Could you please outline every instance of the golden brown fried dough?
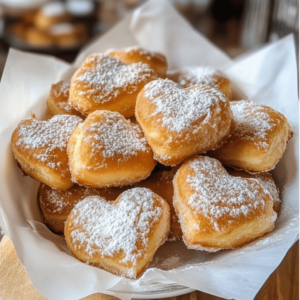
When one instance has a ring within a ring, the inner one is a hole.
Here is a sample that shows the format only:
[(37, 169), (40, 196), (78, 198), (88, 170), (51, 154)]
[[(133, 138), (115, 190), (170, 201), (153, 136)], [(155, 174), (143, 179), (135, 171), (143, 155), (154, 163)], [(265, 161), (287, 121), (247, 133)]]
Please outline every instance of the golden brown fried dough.
[(51, 115), (63, 114), (76, 115), (83, 118), (82, 114), (77, 111), (71, 107), (68, 103), (69, 93), (70, 83), (70, 79), (66, 79), (52, 85), (51, 88), (49, 96), (47, 100), (47, 106), (48, 110)]
[(56, 233), (63, 234), (64, 232), (64, 225), (67, 218), (71, 211), (78, 202), (81, 201), (90, 196), (99, 196), (107, 200), (115, 200), (121, 193), (127, 189), (127, 187), (121, 188), (111, 188), (101, 189), (89, 188), (81, 186), (75, 184), (73, 187), (66, 191), (62, 191), (54, 189), (44, 184), (40, 184), (37, 195), (39, 206), (41, 210), (44, 222), (50, 229)]
[(204, 250), (213, 252), (223, 249), (229, 249), (242, 246), (262, 236), (273, 229), (277, 214), (273, 211), (273, 200), (268, 190), (255, 179), (237, 177), (229, 175), (220, 162), (215, 159), (206, 156), (197, 156), (185, 162), (177, 172), (173, 182), (174, 186), (174, 199), (173, 203), (179, 218), (183, 234), (183, 238), (185, 243), (189, 249)]
[(209, 152), (209, 156), (213, 157), (221, 161), (224, 165), (254, 173), (265, 172), (273, 169), (281, 158), (285, 150), (288, 140), (293, 136), (287, 119), (282, 114), (268, 106), (263, 105), (250, 101), (243, 100), (241, 101), (230, 102), (231, 109), (233, 114), (233, 118), (236, 124), (236, 129), (234, 133), (222, 147), (212, 152)]
[(230, 100), (232, 99), (232, 94), (230, 80), (220, 71), (210, 67), (206, 66), (201, 66), (195, 67), (184, 68), (172, 71), (168, 71), (166, 77), (176, 82), (182, 86), (182, 87), (187, 88), (196, 84), (203, 84), (211, 86), (218, 89)]
[(269, 173), (250, 174), (246, 172), (242, 171), (238, 171), (228, 168), (227, 170), (230, 175), (232, 176), (236, 176), (244, 178), (251, 178), (255, 179), (262, 185), (263, 185), (266, 190), (268, 190), (271, 195), (273, 199), (273, 210), (277, 213), (279, 213), (281, 205), (281, 203), (279, 195), (279, 190), (277, 187), (271, 174)]
[(153, 172), (150, 177), (136, 184), (135, 183), (135, 187), (144, 187), (149, 189), (166, 200), (170, 207), (170, 212), (171, 216), (170, 221), (171, 221), (170, 226), (170, 232), (168, 236), (168, 241), (174, 241), (182, 239), (182, 232), (180, 226), (180, 224), (173, 205), (173, 199), (174, 191), (172, 181), (175, 174), (172, 169), (172, 171), (163, 171)]
[(149, 51), (143, 48), (136, 46), (132, 46), (134, 47), (129, 47), (125, 49), (117, 50), (110, 50), (105, 53), (109, 55), (120, 60), (126, 64), (138, 63), (140, 62), (149, 65), (150, 68), (154, 70), (157, 75), (164, 78), (166, 74), (167, 68), (168, 67), (166, 57), (162, 54), (157, 52)]
[(107, 55), (101, 54), (93, 54), (88, 57), (80, 68), (76, 71), (71, 80), (69, 103), (72, 107), (79, 111), (86, 116), (92, 112), (98, 110), (104, 110), (117, 111), (125, 117), (133, 117), (134, 113), (136, 98), (140, 90), (149, 82), (158, 78), (155, 73), (148, 65), (140, 63), (127, 65), (117, 59)]
[(132, 123), (117, 112), (105, 111), (95, 111), (89, 115), (85, 121), (75, 129), (69, 140), (68, 146), (69, 164), (73, 181), (81, 185), (101, 188), (115, 186), (123, 186), (133, 184), (148, 177), (156, 164), (153, 158), (153, 154), (138, 124)]
[(71, 176), (68, 165), (67, 144), (69, 137), (75, 128), (83, 119), (76, 116), (64, 115), (57, 115), (46, 121), (40, 121), (33, 118), (27, 119), (20, 122), (14, 131), (11, 138), (11, 145), (16, 160), (24, 173), (39, 181), (59, 190), (66, 190), (72, 187), (73, 183), (71, 180)]
[(65, 227), (65, 236), (67, 244), (73, 255), (78, 259), (91, 265), (99, 267), (117, 275), (135, 279), (144, 271), (151, 260), (158, 247), (164, 242), (169, 232), (170, 220), (170, 216), (169, 207), (166, 201), (148, 189), (144, 188), (134, 188), (124, 192), (113, 202), (108, 202), (99, 197), (89, 197), (77, 204), (67, 219)]
[(137, 100), (135, 115), (154, 153), (154, 156), (161, 164), (174, 166), (192, 155), (199, 154), (218, 147), (227, 140), (233, 129), (232, 122), (232, 115), (228, 99), (220, 91), (210, 87), (202, 85), (196, 85), (186, 89), (174, 82), (168, 79), (159, 79), (147, 84), (139, 94)]

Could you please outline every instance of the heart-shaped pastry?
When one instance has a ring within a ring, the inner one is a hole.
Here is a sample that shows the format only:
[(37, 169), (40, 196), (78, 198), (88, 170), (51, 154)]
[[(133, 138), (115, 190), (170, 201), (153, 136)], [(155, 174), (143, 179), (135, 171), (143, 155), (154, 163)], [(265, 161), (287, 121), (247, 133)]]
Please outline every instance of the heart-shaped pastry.
[(102, 268), (119, 276), (124, 276), (130, 278), (136, 278), (144, 271), (151, 260), (158, 247), (164, 242), (169, 232), (170, 220), (170, 216), (169, 207), (165, 200), (148, 189), (144, 188), (134, 188), (124, 192), (113, 202), (108, 202), (99, 197), (89, 197), (76, 205), (67, 219), (65, 226), (65, 236), (67, 244), (73, 255), (78, 259), (88, 264)]
[(292, 132), (290, 126), (286, 117), (271, 107), (245, 100), (231, 102), (230, 104), (236, 126), (236, 130), (224, 145), (220, 148), (207, 154), (221, 161), (225, 165), (238, 169), (245, 170), (252, 173), (265, 172), (273, 169), (281, 158), (286, 148), (287, 143), (292, 136)]
[(90, 113), (97, 110), (105, 110), (116, 111), (126, 117), (132, 117), (134, 113), (136, 98), (140, 90), (149, 82), (158, 78), (155, 73), (148, 65), (140, 63), (127, 65), (120, 61), (120, 60), (104, 54), (93, 54), (88, 57), (80, 68), (76, 71), (71, 80), (69, 99), (69, 104), (74, 108), (86, 116)]
[(228, 78), (222, 72), (211, 67), (205, 66), (199, 66), (197, 67), (193, 67), (178, 69), (179, 70), (168, 71), (166, 77), (176, 82), (185, 88), (189, 87), (196, 84), (203, 84), (211, 86), (216, 88), (223, 92), (226, 97), (230, 100), (232, 99), (232, 94), (230, 82)]
[(130, 47), (123, 49), (119, 50), (111, 49), (105, 53), (111, 56), (117, 58), (126, 64), (138, 63), (139, 62), (149, 65), (150, 68), (154, 70), (156, 74), (160, 77), (165, 77), (167, 69), (167, 61), (165, 56), (160, 53), (147, 50), (143, 48), (136, 46), (132, 46), (134, 47)]
[(46, 184), (51, 187), (62, 190), (68, 190), (73, 184), (68, 166), (67, 144), (69, 137), (75, 128), (83, 120), (77, 116), (65, 115), (57, 115), (46, 121), (40, 121), (34, 118), (24, 120), (20, 122), (12, 134), (11, 141), (12, 149), (16, 160), (24, 173), (41, 182)]
[(185, 162), (177, 172), (173, 181), (174, 187), (174, 196), (173, 203), (180, 221), (185, 244), (191, 249), (211, 251), (240, 247), (262, 236), (273, 229), (277, 215), (273, 209), (273, 199), (268, 189), (267, 189), (255, 179), (237, 177), (229, 175), (220, 162), (213, 158), (201, 156), (197, 156)]
[(156, 164), (153, 158), (153, 154), (138, 124), (132, 123), (117, 112), (105, 111), (95, 111), (89, 115), (85, 121), (74, 131), (69, 140), (68, 146), (69, 164), (73, 181), (81, 185), (101, 188), (113, 186), (123, 186), (133, 184), (149, 176)]
[(69, 94), (70, 83), (70, 79), (67, 79), (52, 85), (51, 88), (49, 96), (47, 100), (47, 106), (48, 110), (51, 115), (63, 114), (76, 115), (80, 117), (84, 117), (82, 115), (68, 104)]
[(63, 234), (64, 232), (64, 225), (67, 218), (71, 211), (78, 202), (90, 196), (99, 196), (107, 200), (115, 200), (120, 194), (126, 190), (125, 186), (121, 188), (115, 187), (103, 189), (89, 188), (83, 186), (75, 185), (66, 191), (57, 190), (50, 187), (44, 184), (40, 184), (37, 197), (42, 216), (44, 222), (50, 229), (56, 233)]
[(144, 132), (149, 144), (153, 150), (155, 159), (165, 165), (174, 165), (178, 164), (187, 158), (195, 154), (199, 154), (218, 147), (224, 143), (234, 129), (229, 102), (222, 92), (214, 88), (202, 85), (196, 85), (186, 89), (181, 87), (180, 85), (168, 79), (160, 79), (151, 82), (145, 86), (138, 96), (136, 107), (136, 118), (141, 127)]
[(172, 182), (174, 177), (175, 173), (172, 169), (171, 171), (160, 171), (154, 172), (146, 179), (136, 184), (135, 183), (135, 187), (144, 187), (149, 189), (166, 200), (170, 207), (170, 230), (167, 241), (174, 241), (182, 239), (182, 231), (180, 227), (180, 224), (173, 205), (173, 200), (174, 190)]

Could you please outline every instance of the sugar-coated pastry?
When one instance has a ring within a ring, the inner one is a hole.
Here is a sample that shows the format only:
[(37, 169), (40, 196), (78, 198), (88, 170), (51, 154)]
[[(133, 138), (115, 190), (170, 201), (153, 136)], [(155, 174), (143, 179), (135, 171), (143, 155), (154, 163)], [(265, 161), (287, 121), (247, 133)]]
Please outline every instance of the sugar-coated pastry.
[(174, 197), (173, 204), (178, 215), (183, 233), (183, 239), (188, 249), (204, 250), (212, 252), (224, 249), (229, 249), (242, 246), (262, 236), (273, 229), (277, 215), (273, 209), (273, 199), (269, 191), (255, 179), (230, 176), (218, 160), (205, 156), (197, 156), (190, 159), (183, 164), (177, 172), (173, 181), (174, 189)]
[(234, 133), (222, 147), (214, 151), (209, 153), (209, 155), (221, 161), (224, 165), (254, 173), (259, 172), (265, 172), (273, 169), (281, 158), (286, 148), (286, 144), (292, 136), (291, 128), (285, 116), (272, 108), (268, 106), (263, 105), (250, 101), (243, 100), (229, 103), (233, 114), (233, 118), (236, 124), (236, 129)]
[(172, 71), (168, 71), (166, 77), (176, 82), (182, 86), (186, 88), (192, 86), (196, 84), (203, 84), (211, 86), (218, 89), (223, 92), (226, 97), (230, 100), (232, 99), (232, 95), (231, 86), (229, 79), (222, 72), (211, 67), (205, 66), (200, 66), (196, 67), (192, 67), (184, 68)]
[(156, 172), (153, 172), (150, 177), (134, 185), (137, 187), (144, 187), (149, 189), (166, 200), (170, 207), (170, 230), (167, 241), (174, 241), (182, 239), (182, 233), (177, 215), (173, 206), (173, 199), (174, 191), (172, 182), (175, 173), (172, 171), (160, 171)]
[(62, 2), (54, 1), (46, 4), (41, 8), (35, 16), (34, 19), (34, 25), (38, 28), (43, 29), (47, 29), (53, 25), (59, 23), (67, 22), (70, 18), (65, 5)]
[(27, 119), (20, 122), (14, 131), (11, 138), (11, 145), (16, 161), (24, 173), (41, 182), (55, 189), (66, 190), (72, 187), (71, 175), (68, 166), (67, 143), (70, 135), (75, 128), (83, 119), (76, 116), (64, 115), (57, 115), (46, 121), (41, 121), (34, 118)]
[(75, 129), (70, 138), (68, 144), (69, 165), (73, 181), (81, 185), (101, 188), (113, 186), (123, 186), (133, 184), (148, 177), (156, 164), (153, 158), (153, 154), (138, 124), (132, 123), (117, 112), (105, 111), (95, 111), (89, 115), (83, 123)]
[(140, 90), (149, 82), (157, 78), (155, 73), (148, 65), (140, 63), (128, 65), (125, 64), (118, 59), (102, 54), (93, 54), (88, 57), (80, 68), (76, 71), (71, 80), (69, 104), (86, 116), (92, 112), (98, 110), (105, 110), (116, 111), (126, 117), (132, 117), (134, 113), (136, 98)]
[(75, 115), (79, 116), (83, 118), (83, 116), (77, 111), (68, 104), (69, 93), (70, 83), (70, 79), (66, 79), (52, 85), (51, 88), (49, 96), (47, 100), (47, 106), (48, 110), (51, 115), (64, 114)]
[(63, 191), (54, 189), (44, 184), (40, 184), (37, 195), (39, 206), (41, 210), (44, 223), (53, 231), (56, 233), (63, 234), (64, 232), (64, 225), (67, 218), (71, 211), (78, 202), (90, 196), (99, 196), (107, 200), (116, 200), (121, 193), (128, 188), (119, 188), (115, 187), (103, 189), (89, 188), (83, 186), (75, 185), (67, 191)]
[(250, 174), (246, 172), (242, 171), (238, 171), (230, 168), (227, 168), (228, 173), (232, 176), (236, 176), (246, 178), (251, 178), (255, 179), (262, 185), (263, 185), (266, 190), (268, 190), (271, 195), (273, 199), (273, 210), (277, 213), (279, 213), (281, 205), (281, 203), (279, 195), (279, 190), (277, 187), (271, 174), (269, 173)]
[(89, 197), (78, 203), (72, 211), (67, 220), (65, 226), (65, 236), (67, 244), (73, 255), (78, 259), (84, 262), (101, 268), (117, 275), (135, 279), (144, 271), (154, 255), (157, 249), (165, 240), (168, 234), (170, 225), (170, 216), (169, 207), (166, 201), (148, 189), (144, 188), (134, 188), (124, 192), (113, 202), (108, 202), (99, 197)]
[(166, 73), (168, 67), (166, 58), (163, 54), (156, 52), (150, 51), (143, 48), (137, 46), (133, 46), (125, 49), (117, 50), (109, 50), (105, 53), (111, 56), (117, 58), (126, 64), (138, 63), (139, 62), (149, 65), (155, 72), (159, 77), (165, 77)]
[(46, 48), (54, 46), (54, 41), (52, 36), (46, 31), (34, 27), (30, 27), (26, 29), (25, 35), (25, 39), (27, 43), (33, 46), (39, 47), (41, 48), (45, 47)]
[(196, 85), (186, 89), (182, 87), (178, 84), (168, 79), (158, 79), (147, 84), (139, 94), (137, 99), (135, 116), (143, 131), (153, 151), (156, 160), (165, 165), (174, 165), (178, 164), (187, 158), (195, 154), (199, 154), (218, 147), (227, 140), (233, 129), (232, 116), (228, 99), (218, 89), (203, 85)]

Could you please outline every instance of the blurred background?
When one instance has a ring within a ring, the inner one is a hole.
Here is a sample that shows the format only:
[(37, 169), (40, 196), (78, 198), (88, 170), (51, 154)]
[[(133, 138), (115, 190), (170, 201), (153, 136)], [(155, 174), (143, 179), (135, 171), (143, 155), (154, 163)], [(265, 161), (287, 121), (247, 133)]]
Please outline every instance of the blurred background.
[[(145, 2), (145, 0), (63, 0), (59, 1), (35, 0), (0, 0), (0, 77), (2, 73), (9, 47), (39, 53), (51, 54), (67, 61), (72, 62), (80, 49), (93, 38), (104, 33), (125, 16), (130, 13), (137, 7)], [(193, 27), (226, 52), (230, 57), (234, 57), (248, 50), (257, 48), (268, 42), (276, 40), (290, 33), (294, 33), (297, 47), (299, 40), (299, 4), (297, 0), (170, 0), (177, 10), (186, 17)]]

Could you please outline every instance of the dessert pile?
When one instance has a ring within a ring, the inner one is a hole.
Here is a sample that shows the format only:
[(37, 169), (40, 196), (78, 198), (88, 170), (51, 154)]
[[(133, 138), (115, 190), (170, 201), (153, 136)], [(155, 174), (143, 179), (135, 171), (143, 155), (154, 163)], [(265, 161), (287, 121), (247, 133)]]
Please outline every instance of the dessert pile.
[(273, 169), (281, 158), (292, 135), (290, 126), (285, 116), (270, 107), (246, 100), (232, 101), (231, 82), (223, 73), (208, 66), (185, 68), (168, 72), (167, 59), (161, 54), (137, 47), (122, 49), (89, 55), (72, 77), (52, 85), (47, 102), (48, 111), (53, 116), (48, 120), (38, 120), (34, 117), (21, 121), (12, 134), (11, 143), (14, 156), (22, 172), (40, 182), (37, 198), (44, 222), (53, 232), (64, 235), (68, 246), (73, 255), (81, 261), (127, 278), (137, 278), (144, 272), (156, 251), (163, 243), (182, 239), (188, 248), (212, 252), (240, 247), (264, 235), (273, 229), (280, 207), (279, 191), (269, 171)]

